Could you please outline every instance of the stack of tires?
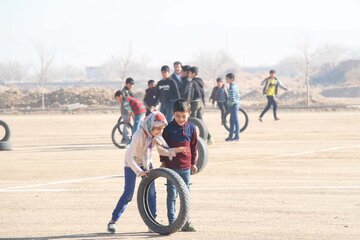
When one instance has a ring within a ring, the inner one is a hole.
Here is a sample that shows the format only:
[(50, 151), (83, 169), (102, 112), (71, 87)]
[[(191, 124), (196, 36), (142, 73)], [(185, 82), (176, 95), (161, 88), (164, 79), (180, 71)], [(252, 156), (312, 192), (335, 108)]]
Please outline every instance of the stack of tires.
[(0, 120), (0, 127), (3, 127), (5, 131), (4, 137), (0, 136), (0, 151), (7, 151), (12, 150), (12, 145), (10, 141), (10, 137), (11, 135), (9, 126), (4, 121)]

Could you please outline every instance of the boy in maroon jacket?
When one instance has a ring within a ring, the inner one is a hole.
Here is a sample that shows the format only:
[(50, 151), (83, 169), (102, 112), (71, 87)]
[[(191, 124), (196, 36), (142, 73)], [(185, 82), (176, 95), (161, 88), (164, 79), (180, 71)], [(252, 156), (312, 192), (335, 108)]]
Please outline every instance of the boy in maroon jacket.
[[(186, 147), (188, 151), (178, 154), (170, 161), (168, 157), (159, 156), (162, 163), (162, 167), (170, 168), (180, 175), (189, 189), (190, 185), (190, 175), (197, 172), (197, 168), (196, 164), (197, 158), (197, 133), (195, 125), (187, 121), (190, 115), (190, 109), (185, 99), (179, 99), (174, 102), (173, 111), (174, 118), (167, 126), (164, 130), (163, 135), (164, 140), (166, 141), (170, 148), (177, 147)], [(169, 224), (172, 224), (176, 219), (176, 208), (175, 210), (177, 193), (176, 188), (170, 181), (167, 181), (167, 207)], [(182, 229), (182, 231), (189, 231), (194, 232), (196, 231), (189, 220)]]

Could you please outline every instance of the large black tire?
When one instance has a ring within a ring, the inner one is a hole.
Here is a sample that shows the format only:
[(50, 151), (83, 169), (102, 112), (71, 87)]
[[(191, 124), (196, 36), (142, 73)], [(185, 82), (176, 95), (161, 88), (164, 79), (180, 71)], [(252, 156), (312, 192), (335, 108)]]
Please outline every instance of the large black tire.
[(0, 141), (0, 151), (8, 151), (12, 150), (12, 145), (10, 141)]
[[(158, 168), (149, 172), (148, 177), (143, 178), (139, 186), (137, 196), (137, 203), (139, 212), (145, 224), (153, 231), (162, 235), (168, 235), (176, 232), (182, 229), (182, 228), (187, 222), (189, 218), (190, 202), (190, 196), (189, 191), (183, 179), (174, 171), (170, 169), (164, 168)], [(155, 179), (160, 177), (163, 177), (171, 181), (175, 186), (177, 190), (178, 194), (180, 198), (180, 207), (178, 215), (174, 223), (167, 225), (163, 225), (157, 221), (152, 215), (148, 203), (148, 198), (149, 186)]]
[[(241, 113), (238, 113), (243, 115), (244, 123), (240, 121), (239, 125), (240, 124), (244, 124), (242, 125), (240, 125), (240, 132), (246, 131), (245, 130), (248, 126), (249, 122), (249, 118), (247, 113), (246, 112), (246, 111), (241, 108), (239, 108), (239, 112)], [(229, 112), (227, 112), (225, 117), (225, 121), (224, 126), (228, 132), (229, 131), (230, 131), (229, 121), (227, 119), (229, 115)]]
[(206, 142), (202, 138), (198, 138), (198, 154), (197, 165), (197, 173), (201, 172), (204, 169), (208, 162), (208, 150)]
[(200, 137), (206, 141), (207, 141), (208, 135), (208, 130), (204, 122), (200, 119), (192, 117), (189, 117), (188, 121), (192, 123), (199, 129), (199, 133)]
[[(121, 130), (124, 124), (124, 122), (120, 121), (122, 122), (119, 122), (113, 127), (111, 135), (112, 141), (115, 146), (121, 149), (122, 149), (126, 146), (125, 145), (121, 143), (121, 139), (117, 137), (117, 133), (121, 133), (119, 134), (122, 135), (122, 130)], [(132, 126), (129, 122), (127, 125), (131, 130), (131, 137), (133, 133), (132, 130)]]
[(11, 135), (10, 128), (7, 123), (4, 123), (6, 122), (0, 120), (0, 126), (2, 126), (5, 130), (5, 134), (3, 138), (1, 139), (0, 140), (1, 141), (7, 141), (9, 140)]

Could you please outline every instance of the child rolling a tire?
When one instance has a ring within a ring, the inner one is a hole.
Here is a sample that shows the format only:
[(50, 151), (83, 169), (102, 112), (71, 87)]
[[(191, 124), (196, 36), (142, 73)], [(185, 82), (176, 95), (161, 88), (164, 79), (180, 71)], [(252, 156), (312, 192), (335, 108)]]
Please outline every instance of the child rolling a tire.
[[(179, 174), (189, 189), (190, 187), (190, 175), (197, 172), (197, 140), (198, 136), (195, 125), (189, 122), (188, 119), (190, 115), (190, 107), (184, 99), (179, 99), (174, 102), (173, 111), (174, 118), (164, 130), (163, 136), (169, 147), (185, 147), (191, 151), (187, 152), (182, 152), (172, 159), (165, 156), (160, 156), (160, 160), (162, 163), (162, 167), (170, 168)], [(169, 180), (167, 183), (167, 212), (169, 224), (172, 224), (176, 219), (176, 208), (175, 210), (177, 192), (176, 187)], [(192, 232), (196, 231), (194, 227), (189, 220), (182, 229), (182, 231)]]
[[(162, 137), (162, 133), (167, 124), (166, 117), (161, 113), (156, 111), (149, 114), (149, 115), (142, 123), (140, 128), (134, 133), (129, 149), (127, 149), (125, 157), (124, 178), (125, 182), (124, 191), (112, 213), (112, 217), (107, 226), (108, 233), (116, 233), (116, 223), (125, 209), (127, 205), (132, 199), (135, 189), (136, 177), (146, 177), (147, 173), (153, 168), (151, 158), (153, 146), (156, 146), (160, 155), (165, 156), (171, 159), (179, 153), (188, 154), (189, 151), (187, 147), (168, 148), (166, 143)], [(149, 189), (149, 198), (148, 198), (150, 210), (153, 216), (156, 217), (156, 195), (154, 182), (152, 183)]]

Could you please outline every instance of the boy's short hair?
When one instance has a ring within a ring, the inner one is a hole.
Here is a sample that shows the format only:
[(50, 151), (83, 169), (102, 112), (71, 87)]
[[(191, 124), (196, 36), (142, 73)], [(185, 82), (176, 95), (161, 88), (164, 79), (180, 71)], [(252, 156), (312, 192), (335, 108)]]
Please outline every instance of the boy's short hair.
[(235, 75), (232, 73), (228, 73), (226, 76), (226, 78), (233, 79), (231, 80), (235, 79)]
[(179, 61), (175, 61), (173, 64), (174, 68), (176, 65), (181, 65), (182, 67), (182, 63)]
[(192, 67), (190, 67), (188, 71), (196, 74), (197, 75), (199, 71), (198, 68), (199, 67), (194, 66)]
[(161, 67), (161, 72), (170, 72), (170, 70), (169, 66), (165, 65)]
[(128, 84), (135, 84), (135, 80), (134, 82), (133, 78), (129, 77), (130, 78), (127, 78), (125, 83)]
[(190, 106), (185, 99), (178, 99), (174, 102), (173, 106), (173, 110), (174, 114), (176, 112), (190, 112)]
[(276, 73), (277, 72), (273, 69), (271, 69), (269, 73), (272, 74)]
[(121, 90), (117, 90), (114, 95), (114, 98), (121, 96), (122, 96), (122, 91)]
[(220, 77), (219, 76), (216, 80), (216, 82), (222, 82), (222, 78)]
[(189, 65), (184, 65), (183, 67), (182, 65), (182, 69), (184, 72), (188, 72), (190, 67)]
[(155, 83), (155, 80), (152, 80), (152, 79), (148, 81), (148, 85), (151, 84)]

